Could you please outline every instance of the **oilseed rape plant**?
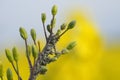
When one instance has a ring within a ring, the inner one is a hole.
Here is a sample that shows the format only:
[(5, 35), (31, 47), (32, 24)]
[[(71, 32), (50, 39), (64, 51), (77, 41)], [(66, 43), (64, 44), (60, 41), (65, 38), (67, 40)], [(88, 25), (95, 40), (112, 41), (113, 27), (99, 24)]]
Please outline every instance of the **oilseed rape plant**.
[[(29, 70), (30, 74), (28, 80), (36, 80), (38, 76), (39, 75), (43, 75), (47, 72), (47, 68), (46, 66), (50, 63), (56, 61), (60, 56), (64, 54), (69, 53), (69, 51), (73, 49), (76, 45), (76, 42), (74, 41), (68, 44), (68, 46), (65, 46), (67, 47), (59, 51), (58, 51), (56, 47), (56, 44), (65, 33), (70, 30), (74, 28), (76, 23), (76, 21), (75, 20), (71, 21), (68, 25), (65, 23), (62, 24), (59, 29), (55, 32), (53, 30), (56, 25), (55, 26), (56, 22), (57, 7), (58, 6), (54, 5), (51, 10), (52, 16), (51, 22), (46, 27), (46, 14), (44, 13), (41, 14), (41, 18), (43, 26), (44, 33), (46, 42), (44, 47), (42, 50), (41, 47), (40, 41), (37, 41), (36, 38), (37, 35), (35, 29), (32, 28), (30, 31), (31, 37), (33, 41), (33, 44), (31, 45), (28, 44), (28, 35), (26, 30), (22, 27), (19, 28), (20, 35), (23, 40), (24, 40), (26, 53), (26, 58), (29, 66)], [(10, 49), (5, 49), (6, 56), (8, 60), (15, 72), (18, 78), (18, 80), (25, 80), (23, 79), (22, 78), (20, 72), (18, 63), (19, 61), (19, 53), (17, 47), (13, 47), (11, 51)], [(7, 80), (12, 80), (14, 79), (14, 75), (10, 67), (6, 70), (6, 74)], [(0, 64), (0, 76), (1, 80), (4, 80), (3, 73), (3, 66), (1, 61)], [(31, 55), (34, 60), (32, 62), (31, 57)], [(48, 30), (49, 36), (47, 33)]]

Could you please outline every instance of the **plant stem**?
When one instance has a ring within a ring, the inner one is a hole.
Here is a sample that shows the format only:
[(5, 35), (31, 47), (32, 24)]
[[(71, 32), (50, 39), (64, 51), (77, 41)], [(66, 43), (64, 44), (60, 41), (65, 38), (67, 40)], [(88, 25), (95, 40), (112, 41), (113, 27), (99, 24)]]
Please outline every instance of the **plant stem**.
[(34, 40), (33, 39), (34, 45), (36, 45), (36, 41)]
[(26, 52), (27, 56), (26, 54), (29, 65), (31, 71), (32, 68), (32, 64), (30, 58), (28, 54), (28, 46), (27, 48), (28, 44), (27, 46), (27, 40), (25, 40)]
[(46, 40), (47, 43), (47, 35), (45, 27), (45, 24), (43, 22), (43, 27)]
[(29, 80), (36, 80), (36, 78), (38, 74), (38, 72), (35, 76), (34, 72), (35, 74), (35, 69), (39, 66), (37, 65), (41, 60), (40, 56), (41, 56), (42, 53), (43, 54), (46, 49), (45, 47), (49, 46), (48, 45), (48, 44), (47, 42), (44, 48), (41, 52), (41, 54), (40, 53), (38, 56), (37, 60), (35, 62), (35, 64), (34, 64), (29, 77)]
[[(51, 34), (53, 34), (53, 26), (51, 26)], [(53, 14), (52, 21), (55, 19), (55, 16)]]
[[(40, 74), (39, 70), (41, 68), (37, 68), (43, 65), (40, 64), (43, 59), (42, 57), (44, 57), (44, 55), (45, 55), (48, 48), (48, 47), (52, 47), (53, 48), (55, 46), (50, 46), (50, 43), (52, 39), (50, 38), (52, 38), (51, 34), (48, 38), (48, 41), (45, 46), (41, 52), (38, 56), (37, 60), (36, 60), (34, 65), (33, 66), (32, 70), (29, 77), (29, 80), (36, 80), (37, 75)], [(56, 42), (55, 43), (56, 45)]]
[[(37, 75), (40, 74), (39, 69), (41, 69), (37, 67), (43, 66), (41, 64), (43, 58), (45, 54), (48, 54), (46, 53), (49, 46), (49, 48), (52, 47), (51, 49), (54, 49), (56, 53), (55, 45), (60, 37), (68, 31), (68, 29), (66, 29), (60, 36), (59, 35), (57, 39), (55, 39), (56, 40), (52, 46), (50, 45), (51, 43), (52, 40), (53, 42), (54, 38), (52, 35), (54, 33), (51, 33), (51, 35), (49, 35), (47, 42), (45, 46), (41, 52), (38, 56), (37, 60), (35, 62), (35, 64), (34, 64), (29, 77), (29, 80), (36, 80)], [(47, 64), (47, 63), (46, 62), (46, 64)], [(37, 71), (38, 71), (38, 72), (37, 73)]]
[(58, 38), (59, 38), (69, 30), (67, 29), (61, 34), (60, 34)]
[(11, 63), (14, 70), (19, 78), (18, 80), (22, 80), (22, 78), (20, 76), (13, 63)]
[(16, 67), (18, 74), (18, 80), (21, 80), (19, 78), (20, 74), (19, 73), (18, 62), (16, 62)]
[(36, 59), (34, 57), (34, 63), (32, 64), (36, 65), (35, 64)]

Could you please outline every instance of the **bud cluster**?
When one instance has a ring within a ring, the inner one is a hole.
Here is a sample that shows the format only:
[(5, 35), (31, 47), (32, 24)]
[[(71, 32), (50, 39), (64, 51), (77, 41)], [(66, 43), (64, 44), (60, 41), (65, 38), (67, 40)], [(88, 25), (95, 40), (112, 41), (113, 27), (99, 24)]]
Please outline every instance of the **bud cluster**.
[[(19, 28), (20, 35), (22, 39), (23, 39), (25, 43), (26, 53), (26, 58), (27, 58), (30, 69), (30, 73), (29, 80), (36, 80), (37, 75), (40, 74), (45, 74), (47, 70), (46, 65), (57, 60), (60, 56), (66, 53), (67, 53), (74, 48), (76, 44), (75, 42), (71, 42), (67, 47), (60, 51), (57, 51), (56, 46), (56, 44), (62, 36), (64, 34), (69, 30), (74, 28), (76, 23), (76, 21), (71, 21), (68, 25), (65, 23), (63, 23), (55, 33), (53, 30), (54, 26), (55, 28), (56, 21), (56, 17), (58, 10), (56, 5), (54, 5), (51, 10), (52, 18), (50, 24), (46, 25), (48, 26), (45, 25), (46, 21), (47, 18), (45, 13), (42, 13), (41, 15), (41, 19), (43, 26), (45, 36), (46, 40), (46, 43), (43, 49), (41, 51), (41, 47), (39, 39), (37, 42), (37, 35), (35, 30), (33, 27), (30, 31), (30, 34), (33, 41), (33, 44), (32, 45), (28, 45), (28, 34), (26, 30), (22, 27)], [(10, 62), (18, 77), (18, 80), (22, 80), (22, 79), (19, 73), (18, 63), (19, 59), (18, 51), (16, 47), (13, 47), (12, 50), (6, 49), (5, 50), (6, 56), (9, 62)], [(10, 68), (8, 68), (6, 72), (7, 74), (7, 79), (9, 80), (13, 80), (13, 76), (12, 72)], [(3, 75), (3, 67), (1, 63), (0, 64), (0, 75), (1, 79)], [(34, 62), (32, 62), (31, 58), (35, 59), (34, 60)], [(48, 35), (46, 31), (48, 31), (49, 35)], [(32, 53), (32, 57), (30, 57), (31, 55)], [(16, 62), (16, 66), (15, 64)]]

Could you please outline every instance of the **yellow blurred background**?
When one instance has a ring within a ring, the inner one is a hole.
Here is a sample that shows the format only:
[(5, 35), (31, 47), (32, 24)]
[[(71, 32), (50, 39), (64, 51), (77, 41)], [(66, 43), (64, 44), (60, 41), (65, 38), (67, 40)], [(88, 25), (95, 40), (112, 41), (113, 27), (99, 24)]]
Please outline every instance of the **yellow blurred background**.
[[(46, 74), (44, 75), (40, 75), (37, 80), (120, 80), (120, 41), (118, 40), (110, 42), (105, 41), (103, 36), (99, 28), (100, 27), (93, 19), (92, 21), (91, 15), (83, 10), (79, 10), (74, 8), (70, 8), (68, 12), (67, 10), (65, 14), (64, 13), (65, 20), (62, 20), (68, 23), (68, 22), (72, 20), (76, 20), (77, 23), (75, 28), (72, 30), (66, 33), (60, 40), (57, 45), (58, 49), (60, 50), (64, 48), (68, 43), (72, 41), (76, 41), (77, 43), (76, 47), (68, 54), (62, 56), (55, 62), (48, 65), (48, 70)], [(23, 80), (27, 80), (29, 75), (29, 69), (25, 55), (24, 48), (23, 50), (24, 43), (22, 43), (23, 45), (19, 47), (20, 55), (19, 60), (20, 58), (19, 63), (20, 73), (23, 79)], [(12, 69), (14, 77), (14, 80), (17, 80), (17, 77), (13, 69), (10, 64), (6, 58), (4, 52), (2, 55), (1, 53), (0, 59), (2, 60), (4, 67), (4, 79), (7, 80), (5, 76), (6, 76), (6, 70), (9, 66)], [(9, 45), (8, 45), (8, 47), (13, 47)], [(57, 23), (60, 24), (60, 23), (61, 22)], [(120, 36), (119, 34), (118, 37)]]
[[(120, 71), (120, 62), (119, 64), (120, 58), (120, 45), (116, 44), (116, 46), (114, 43), (109, 46), (110, 47), (105, 47), (104, 44), (103, 40), (97, 29), (94, 28), (98, 25), (96, 25), (91, 21), (89, 21), (82, 12), (77, 12), (73, 13), (68, 15), (70, 15), (68, 21), (74, 19), (77, 21), (77, 24), (75, 28), (64, 35), (60, 40), (57, 45), (59, 49), (61, 49), (65, 47), (68, 43), (72, 41), (76, 41), (77, 43), (77, 45), (70, 53), (63, 56), (55, 62), (48, 65), (48, 71), (45, 75), (39, 76), (41, 77), (37, 79), (44, 80), (120, 80), (120, 75), (119, 77)], [(20, 60), (19, 62), (20, 72), (24, 80), (28, 80), (27, 79), (29, 75), (29, 68), (26, 61), (27, 61), (25, 55), (23, 51), (22, 53), (20, 49)], [(2, 55), (4, 66), (4, 71), (9, 67), (13, 70), (14, 74), (14, 80), (18, 79), (17, 78), (15, 73), (11, 66), (8, 62), (4, 55), (3, 57)]]

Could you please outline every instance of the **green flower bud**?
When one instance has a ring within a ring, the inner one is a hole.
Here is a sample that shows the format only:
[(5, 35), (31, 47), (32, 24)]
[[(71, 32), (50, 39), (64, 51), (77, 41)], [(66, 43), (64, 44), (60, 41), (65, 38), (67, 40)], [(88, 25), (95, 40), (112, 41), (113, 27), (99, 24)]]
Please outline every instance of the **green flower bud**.
[(51, 28), (55, 27), (56, 21), (56, 19), (55, 18), (51, 20)]
[(68, 28), (66, 29), (71, 29), (75, 27), (76, 21), (72, 21), (68, 24)]
[(57, 6), (55, 5), (53, 6), (51, 11), (53, 16), (55, 16), (57, 13)]
[(62, 29), (60, 30), (64, 30), (66, 28), (66, 24), (64, 24), (66, 23), (62, 24), (60, 28)]
[(44, 24), (46, 19), (46, 14), (44, 13), (41, 14), (41, 19)]
[(65, 54), (69, 52), (67, 49), (64, 49), (60, 52), (63, 54)]
[(51, 30), (51, 26), (49, 25), (47, 25), (47, 30), (50, 34)]
[(8, 68), (6, 74), (7, 72), (7, 80), (13, 80), (13, 76), (12, 72), (10, 68)]
[(16, 62), (18, 62), (18, 55), (17, 48), (15, 46), (12, 50), (13, 54), (13, 57)]
[(0, 77), (4, 76), (3, 75), (3, 66), (1, 60), (0, 62)]
[(33, 45), (32, 48), (32, 56), (36, 59), (38, 56), (38, 51), (35, 45)]
[(47, 70), (46, 66), (42, 66), (40, 67), (41, 71), (40, 70), (41, 74), (45, 74), (45, 73)]
[(59, 30), (58, 28), (56, 35), (58, 35), (59, 36), (61, 32), (60, 28)]
[(26, 30), (22, 27), (21, 26), (19, 30), (21, 36), (25, 41), (28, 37)]
[(69, 50), (73, 49), (76, 45), (76, 42), (71, 42), (67, 47), (68, 51)]
[(31, 29), (30, 33), (31, 31), (31, 36), (34, 41), (36, 40), (36, 31), (34, 29)]
[(58, 58), (57, 57), (53, 57), (52, 59), (51, 57), (51, 62), (53, 62), (57, 60)]
[(5, 49), (6, 56), (8, 60), (12, 63), (13, 63), (13, 58), (9, 49)]
[(55, 54), (55, 55), (57, 58), (61, 56), (61, 52), (56, 51)]
[(28, 56), (30, 56), (32, 51), (31, 46), (29, 44), (27, 48), (28, 48)]
[(39, 39), (37, 42), (38, 46), (37, 44), (38, 50), (40, 53), (41, 51), (41, 45)]

